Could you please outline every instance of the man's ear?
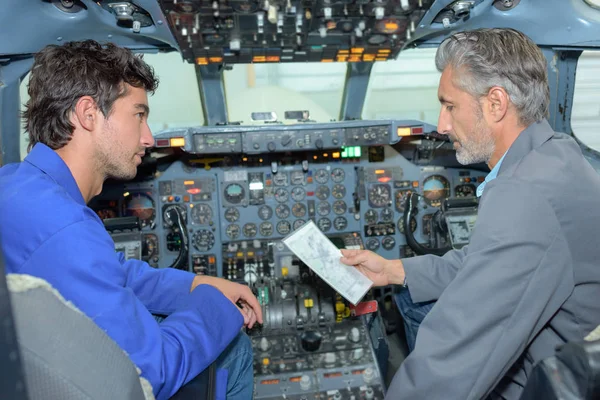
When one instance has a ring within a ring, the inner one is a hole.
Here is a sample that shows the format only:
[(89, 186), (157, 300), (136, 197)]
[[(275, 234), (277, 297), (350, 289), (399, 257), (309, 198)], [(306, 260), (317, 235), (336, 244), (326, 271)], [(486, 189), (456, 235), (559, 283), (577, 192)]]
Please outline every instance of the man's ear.
[(488, 91), (487, 98), (487, 102), (488, 112), (493, 122), (499, 122), (505, 117), (509, 107), (510, 100), (508, 95), (505, 89), (498, 86), (494, 86)]
[(78, 100), (75, 106), (74, 112), (72, 116), (77, 124), (81, 126), (84, 130), (93, 131), (98, 122), (99, 110), (96, 101), (90, 96), (81, 96)]

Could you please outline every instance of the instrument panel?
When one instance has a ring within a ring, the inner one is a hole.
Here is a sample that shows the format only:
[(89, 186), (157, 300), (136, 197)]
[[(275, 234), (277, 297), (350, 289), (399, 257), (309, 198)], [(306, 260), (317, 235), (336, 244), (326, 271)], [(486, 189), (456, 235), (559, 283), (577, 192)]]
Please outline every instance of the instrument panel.
[[(242, 135), (245, 142), (252, 141), (265, 147), (277, 137), (280, 145), (282, 135), (304, 137), (317, 131), (332, 133), (344, 132), (344, 137), (370, 138), (372, 133), (386, 149), (387, 155), (384, 161), (370, 161), (366, 156), (343, 158), (330, 153), (328, 158), (309, 154), (301, 160), (287, 163), (269, 160), (208, 169), (179, 160), (174, 162), (151, 181), (126, 184), (111, 193), (103, 193), (93, 206), (102, 218), (116, 216), (139, 216), (144, 241), (144, 259), (158, 267), (170, 267), (178, 255), (183, 241), (181, 227), (188, 232), (189, 249), (186, 263), (191, 271), (224, 276), (236, 258), (245, 251), (225, 251), (232, 242), (243, 249), (261, 248), (263, 244), (277, 241), (300, 227), (308, 220), (313, 220), (324, 233), (331, 235), (357, 233), (365, 247), (387, 258), (397, 258), (411, 253), (407, 246), (402, 219), (408, 194), (416, 192), (422, 195), (417, 214), (411, 216), (409, 227), (417, 242), (426, 243), (430, 238), (434, 214), (447, 197), (473, 197), (486, 173), (469, 169), (416, 165), (390, 146), (390, 135), (401, 122), (386, 125), (380, 122), (362, 127), (346, 123), (330, 124), (329, 130), (315, 129), (310, 126), (290, 127), (295, 136), (273, 128), (272, 133), (257, 140), (257, 131)], [(181, 214), (184, 226), (179, 226), (172, 218), (174, 208)], [(194, 138), (205, 134), (194, 130), (188, 134)], [(211, 149), (195, 149), (200, 156)], [(229, 137), (230, 132), (224, 132), (224, 137)]]

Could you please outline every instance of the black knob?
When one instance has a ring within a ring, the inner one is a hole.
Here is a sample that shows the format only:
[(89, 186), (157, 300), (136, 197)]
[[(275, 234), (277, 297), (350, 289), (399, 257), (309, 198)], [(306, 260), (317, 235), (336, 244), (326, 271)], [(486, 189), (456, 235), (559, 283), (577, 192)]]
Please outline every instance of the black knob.
[(320, 333), (312, 331), (307, 331), (302, 334), (301, 339), (301, 344), (303, 349), (308, 352), (313, 352), (319, 349), (322, 340), (322, 336)]
[(275, 143), (273, 142), (268, 142), (267, 147), (267, 149), (271, 152), (275, 151), (276, 147)]
[(318, 139), (315, 141), (315, 145), (317, 149), (322, 149), (324, 145), (324, 143), (322, 139)]

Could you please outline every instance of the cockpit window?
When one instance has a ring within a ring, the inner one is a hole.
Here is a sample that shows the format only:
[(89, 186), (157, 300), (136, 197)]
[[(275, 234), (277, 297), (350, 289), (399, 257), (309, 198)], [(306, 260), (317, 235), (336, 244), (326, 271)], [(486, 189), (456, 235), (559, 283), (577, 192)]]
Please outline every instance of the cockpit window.
[[(204, 125), (204, 119), (194, 65), (183, 61), (179, 53), (144, 54), (144, 60), (153, 67), (160, 81), (158, 89), (153, 96), (149, 96), (150, 116), (148, 121), (151, 131), (155, 133), (170, 128), (196, 126)], [(29, 73), (20, 85), (21, 107), (28, 101), (27, 88)], [(28, 138), (21, 125), (21, 160), (27, 155)]]
[(584, 51), (578, 61), (574, 90), (573, 107), (571, 117), (571, 124), (574, 135), (583, 143), (596, 151), (600, 151), (600, 79), (597, 74), (600, 68), (600, 52), (596, 51)]
[(376, 63), (373, 67), (362, 116), (363, 119), (415, 119), (436, 125), (440, 109), (437, 92), (440, 75), (435, 66), (435, 57), (436, 49), (412, 49), (401, 52), (396, 60)]
[(290, 63), (288, 64), (263, 64), (233, 65), (233, 69), (225, 72), (224, 76), (229, 122), (241, 122), (246, 125), (255, 124), (265, 124), (264, 120), (253, 122), (251, 118), (251, 112), (276, 112), (277, 120), (286, 124), (298, 123), (297, 119), (285, 120), (285, 111), (309, 111), (309, 119), (318, 122), (326, 122), (339, 119), (340, 109), (346, 70), (346, 63)]

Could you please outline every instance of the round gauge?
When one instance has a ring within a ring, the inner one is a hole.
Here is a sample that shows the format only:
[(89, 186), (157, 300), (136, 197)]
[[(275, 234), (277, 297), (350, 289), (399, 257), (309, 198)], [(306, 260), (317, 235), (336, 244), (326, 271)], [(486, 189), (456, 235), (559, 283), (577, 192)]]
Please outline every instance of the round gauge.
[(263, 220), (267, 220), (271, 218), (273, 214), (273, 211), (271, 207), (267, 205), (264, 205), (259, 208), (258, 213), (259, 218)]
[(346, 203), (342, 200), (338, 200), (333, 203), (333, 210), (335, 214), (340, 215), (344, 214), (346, 212), (347, 208), (347, 207)]
[(316, 171), (315, 175), (315, 179), (318, 183), (322, 184), (327, 183), (327, 182), (329, 178), (329, 174), (327, 170), (325, 169), (320, 169)]
[(291, 194), (292, 199), (297, 202), (304, 200), (306, 193), (304, 189), (304, 188), (297, 186), (292, 189)]
[(335, 168), (331, 173), (331, 175), (333, 182), (339, 183), (343, 181), (345, 177), (345, 173), (343, 169), (339, 168)]
[(204, 229), (200, 230), (193, 235), (193, 244), (196, 250), (203, 252), (208, 251), (212, 248), (215, 243), (215, 239), (213, 233), (208, 230)]
[(252, 223), (246, 223), (243, 227), (243, 233), (245, 237), (251, 238), (257, 235), (257, 229), (256, 224)]
[(267, 237), (272, 235), (273, 233), (273, 224), (270, 222), (264, 222), (260, 224), (259, 229), (260, 235), (265, 236)]
[(387, 207), (382, 210), (381, 209), (380, 217), (381, 221), (387, 223), (392, 222), (393, 220), (394, 215), (392, 209), (388, 207)]
[(285, 219), (289, 216), (290, 212), (290, 210), (288, 206), (284, 204), (281, 204), (277, 206), (275, 210), (276, 216), (281, 219)]
[(191, 210), (191, 215), (193, 223), (204, 225), (208, 224), (212, 222), (212, 211), (211, 207), (207, 204), (203, 203), (199, 203), (194, 205), (194, 206)]
[(229, 238), (233, 240), (240, 236), (240, 229), (239, 225), (235, 224), (231, 224), (226, 227), (226, 234)]
[(156, 235), (152, 234), (144, 235), (142, 247), (143, 260), (149, 261), (158, 254), (158, 239)]
[(475, 197), (476, 195), (476, 189), (474, 185), (470, 184), (462, 184), (464, 185), (459, 185), (455, 187), (455, 193), (456, 197)]
[(302, 203), (295, 203), (292, 207), (292, 213), (294, 216), (299, 218), (304, 216), (306, 213), (306, 206)]
[(294, 185), (304, 185), (305, 183), (305, 179), (304, 172), (302, 171), (294, 171), (292, 172), (291, 173), (291, 184)]
[(277, 227), (276, 225), (277, 232), (281, 235), (286, 235), (291, 231), (291, 227), (290, 223), (286, 220), (281, 220), (283, 221), (278, 222)]
[(432, 206), (436, 207), (440, 207), (442, 201), (447, 198), (450, 194), (450, 186), (448, 180), (444, 176), (438, 175), (432, 175), (423, 180), (423, 193), (426, 203)]
[(391, 190), (389, 185), (385, 184), (378, 184), (372, 186), (369, 190), (368, 194), (369, 204), (373, 207), (385, 207), (391, 204)]
[(333, 197), (337, 199), (340, 199), (344, 197), (346, 193), (346, 189), (343, 185), (339, 184), (335, 184), (333, 187), (332, 192)]
[(273, 182), (275, 186), (287, 186), (288, 184), (288, 177), (287, 173), (283, 172), (279, 172), (279, 173), (273, 175)]
[(299, 220), (295, 220), (293, 224), (293, 229), (294, 231), (298, 229), (305, 224), (305, 221), (301, 219), (297, 219)]
[(323, 202), (319, 202), (317, 206), (317, 213), (322, 216), (325, 216), (329, 214), (331, 210), (331, 207), (329, 203), (325, 201), (321, 201)]
[(365, 245), (366, 249), (373, 251), (375, 251), (380, 247), (380, 243), (378, 239), (376, 238), (370, 238), (366, 241)]
[(332, 225), (332, 223), (330, 219), (326, 218), (322, 218), (318, 220), (317, 225), (322, 232), (327, 232), (331, 229)]
[(170, 215), (172, 210), (177, 210), (183, 217), (183, 218), (184, 223), (187, 223), (187, 214), (186, 210), (183, 206), (176, 204), (171, 204), (169, 205), (165, 205), (163, 208), (163, 220), (165, 225), (169, 227), (171, 227), (177, 222), (173, 220), (172, 220)]
[(155, 203), (151, 196), (145, 193), (139, 192), (131, 193), (124, 197), (123, 206), (123, 216), (136, 216), (140, 219), (140, 223), (142, 227), (150, 226), (151, 228), (154, 224), (155, 216)]
[(347, 226), (348, 223), (345, 217), (336, 217), (333, 222), (334, 228), (339, 231), (345, 230)]
[(365, 224), (370, 225), (374, 224), (378, 221), (377, 220), (378, 215), (376, 211), (372, 209), (370, 209), (365, 212)]
[(321, 200), (325, 200), (329, 197), (330, 191), (328, 187), (322, 185), (318, 187), (315, 194), (318, 199)]
[(258, 8), (258, 3), (257, 3), (253, 1), (245, 1), (241, 2), (234, 2), (228, 3), (234, 10), (240, 13), (251, 14), (249, 13), (254, 13)]
[(239, 219), (240, 213), (238, 209), (234, 207), (230, 207), (226, 209), (224, 216), (227, 221), (231, 223), (235, 222)]
[(236, 183), (231, 183), (226, 186), (224, 190), (225, 200), (232, 204), (237, 204), (241, 203), (245, 196), (245, 190), (240, 184)]
[(282, 203), (287, 202), (289, 198), (289, 194), (287, 190), (283, 188), (277, 188), (275, 192), (275, 198), (278, 202)]
[(400, 190), (395, 193), (395, 204), (396, 210), (400, 213), (404, 213), (404, 209), (407, 198), (411, 193), (411, 191), (409, 190)]
[[(410, 225), (411, 232), (413, 232), (414, 233), (417, 227), (417, 222), (415, 218), (413, 217), (411, 217), (410, 222), (409, 221)], [(403, 234), (405, 233), (404, 229), (403, 218), (400, 218), (397, 223), (397, 226), (400, 233)]]
[(395, 239), (391, 236), (385, 236), (382, 240), (381, 242), (382, 246), (385, 250), (391, 250), (395, 247), (396, 243)]

